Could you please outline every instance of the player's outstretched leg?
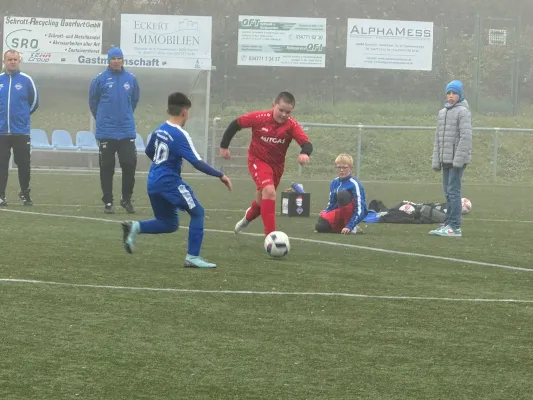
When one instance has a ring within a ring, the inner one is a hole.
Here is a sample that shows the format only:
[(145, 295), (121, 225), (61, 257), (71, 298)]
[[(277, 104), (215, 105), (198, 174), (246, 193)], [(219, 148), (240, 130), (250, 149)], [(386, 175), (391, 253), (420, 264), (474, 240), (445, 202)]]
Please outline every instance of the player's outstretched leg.
[(123, 238), (123, 242), (125, 250), (130, 254), (132, 254), (137, 234), (140, 232), (140, 226), (139, 222), (135, 221), (122, 221)]
[(184, 265), (185, 268), (216, 268), (216, 264), (207, 261), (199, 256), (203, 240), (204, 232), (204, 214), (205, 216), (204, 208), (195, 199), (195, 206), (191, 209), (187, 210), (190, 216), (189, 232), (188, 239), (188, 250)]
[(237, 233), (241, 232), (244, 229), (255, 219), (260, 216), (260, 206), (256, 200), (254, 200), (251, 206), (246, 210), (245, 215), (235, 226), (234, 232)]
[(265, 236), (272, 232), (276, 230), (276, 219), (275, 208), (276, 190), (274, 185), (267, 185), (262, 191), (261, 209), (260, 211), (264, 226), (264, 230)]
[(140, 221), (126, 221), (122, 223), (124, 248), (127, 252), (131, 254), (135, 245), (136, 236), (139, 234), (154, 234), (171, 233), (177, 231), (179, 226), (178, 209), (161, 194), (150, 194), (149, 196), (155, 218), (150, 220)]

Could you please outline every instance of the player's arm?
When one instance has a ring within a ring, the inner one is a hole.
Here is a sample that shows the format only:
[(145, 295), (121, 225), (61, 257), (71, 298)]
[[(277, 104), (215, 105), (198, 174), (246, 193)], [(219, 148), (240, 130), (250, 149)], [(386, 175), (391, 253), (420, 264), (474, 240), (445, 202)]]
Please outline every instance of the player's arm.
[(230, 143), (233, 138), (236, 134), (239, 131), (244, 128), (238, 123), (238, 119), (235, 119), (229, 124), (224, 133), (222, 139), (220, 143), (220, 147), (221, 149), (225, 149), (229, 148)]
[(184, 132), (183, 136), (171, 143), (179, 148), (177, 150), (182, 157), (186, 159), (194, 168), (208, 175), (213, 176), (220, 178), (224, 175), (222, 172), (214, 168), (204, 161), (202, 160), (193, 143), (192, 140), (188, 134)]
[(229, 148), (230, 143), (236, 133), (242, 129), (248, 128), (252, 128), (254, 124), (258, 119), (257, 112), (254, 112), (242, 115), (236, 119), (231, 122), (226, 129), (224, 133), (220, 144), (220, 148), (225, 149)]
[(237, 132), (244, 128), (252, 128), (258, 119), (258, 112), (253, 112), (246, 114), (242, 115), (236, 119), (231, 122), (226, 129), (223, 135), (220, 145), (220, 156), (226, 159), (230, 159), (231, 157), (229, 149), (228, 149), (231, 141)]
[(305, 154), (310, 157), (313, 151), (313, 147), (310, 141), (308, 135), (304, 131), (302, 127), (295, 120), (292, 129), (292, 136), (295, 140), (300, 146), (301, 150), (300, 154)]
[(327, 206), (323, 211), (326, 212), (331, 212), (335, 203), (335, 194), (334, 190), (335, 180), (334, 180), (330, 183), (330, 187), (329, 200)]
[(154, 132), (153, 131), (148, 142), (145, 149), (145, 153), (149, 158), (152, 162), (153, 161), (155, 154), (155, 143), (157, 134)]
[(356, 181), (352, 190), (352, 195), (355, 203), (354, 206), (354, 211), (352, 216), (350, 220), (346, 226), (347, 229), (352, 230), (365, 218), (366, 214), (366, 205), (362, 195), (363, 189), (361, 185)]
[(89, 91), (89, 104), (90, 110), (94, 118), (96, 119), (97, 110), (100, 99), (100, 85), (99, 78), (100, 74), (92, 80)]
[(140, 89), (137, 78), (133, 75), (133, 84), (131, 100), (132, 109), (134, 112), (138, 104), (140, 97)]
[(461, 168), (465, 166), (467, 160), (472, 148), (472, 118), (470, 110), (464, 109), (465, 110), (460, 112), (458, 121), (459, 125), (459, 141), (455, 150), (453, 161), (453, 167), (457, 168)]
[(30, 115), (34, 113), (37, 109), (39, 106), (39, 100), (38, 91), (34, 82), (32, 78), (28, 76), (30, 83), (28, 90), (28, 103), (30, 107)]
[(196, 150), (192, 141), (188, 133), (183, 132), (183, 136), (177, 140), (173, 142), (174, 146), (178, 146), (178, 150), (182, 157), (186, 159), (194, 168), (208, 175), (214, 176), (219, 178), (224, 185), (229, 189), (227, 190), (232, 190), (232, 184), (230, 180), (227, 176), (204, 161), (201, 158), (199, 154)]

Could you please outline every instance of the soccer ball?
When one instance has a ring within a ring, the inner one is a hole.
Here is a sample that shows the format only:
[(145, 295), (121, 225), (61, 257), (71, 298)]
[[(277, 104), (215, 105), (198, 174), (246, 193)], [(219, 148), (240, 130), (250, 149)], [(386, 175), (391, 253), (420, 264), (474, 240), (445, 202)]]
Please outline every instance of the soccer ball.
[(286, 256), (290, 250), (290, 244), (288, 236), (284, 232), (278, 231), (274, 231), (267, 235), (264, 242), (264, 246), (265, 250), (270, 256), (278, 258)]
[(415, 210), (415, 207), (411, 204), (408, 203), (404, 204), (398, 209), (408, 214), (412, 214)]
[(470, 200), (466, 198), (462, 198), (461, 200), (462, 206), (462, 214), (467, 214), (471, 211), (472, 205), (471, 201)]

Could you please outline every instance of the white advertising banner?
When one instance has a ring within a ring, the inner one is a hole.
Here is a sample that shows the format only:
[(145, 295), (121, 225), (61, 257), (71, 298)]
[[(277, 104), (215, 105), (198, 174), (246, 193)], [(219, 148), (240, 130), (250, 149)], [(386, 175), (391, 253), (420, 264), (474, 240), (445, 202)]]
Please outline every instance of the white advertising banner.
[[(121, 14), (121, 32), (120, 47), (124, 53), (132, 56), (149, 57), (182, 58), (195, 61), (183, 63), (188, 65), (192, 63), (193, 67), (201, 65), (201, 69), (206, 69), (205, 60), (211, 60), (212, 24), (212, 18), (207, 16), (160, 15), (146, 14)], [(211, 67), (211, 61), (209, 61), (209, 70)]]
[(346, 68), (386, 69), (417, 70), (431, 71), (433, 60), (433, 22), (406, 21), (363, 19), (348, 18)]
[(326, 45), (326, 18), (273, 17), (240, 15), (238, 22), (238, 65), (257, 66), (311, 67), (325, 67)]
[(20, 52), (24, 62), (33, 63), (40, 63), (50, 58), (50, 53), (64, 53), (71, 54), (78, 53), (98, 55), (102, 53), (102, 21), (73, 19), (24, 17), (4, 16), (3, 52), (11, 49)]
[[(209, 70), (211, 67), (211, 59), (197, 59), (173, 57), (175, 58), (166, 57), (140, 56), (124, 54), (124, 66), (127, 68), (135, 67), (136, 68), (160, 68), (183, 69), (196, 69)], [(44, 64), (84, 65), (100, 65), (105, 68), (108, 64), (107, 54), (79, 54), (57, 53), (42, 53), (39, 58), (38, 62)]]

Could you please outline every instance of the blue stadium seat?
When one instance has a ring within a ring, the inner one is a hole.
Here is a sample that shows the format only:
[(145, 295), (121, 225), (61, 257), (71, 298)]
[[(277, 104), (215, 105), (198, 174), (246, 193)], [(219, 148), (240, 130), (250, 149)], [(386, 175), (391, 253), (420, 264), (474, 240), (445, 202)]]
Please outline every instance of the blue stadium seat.
[(145, 146), (144, 141), (142, 137), (139, 133), (137, 133), (136, 138), (136, 143), (135, 141), (137, 151), (143, 151), (145, 150)]
[(64, 150), (75, 150), (78, 148), (73, 145), (72, 138), (69, 132), (65, 130), (54, 130), (52, 134), (52, 146), (57, 149)]
[(95, 136), (93, 132), (87, 131), (78, 131), (76, 135), (76, 146), (78, 147), (82, 150), (97, 150), (99, 149)]
[(30, 132), (30, 136), (31, 144), (32, 148), (39, 149), (53, 149), (53, 147), (49, 142), (48, 136), (47, 135), (45, 131), (41, 129), (31, 129)]

